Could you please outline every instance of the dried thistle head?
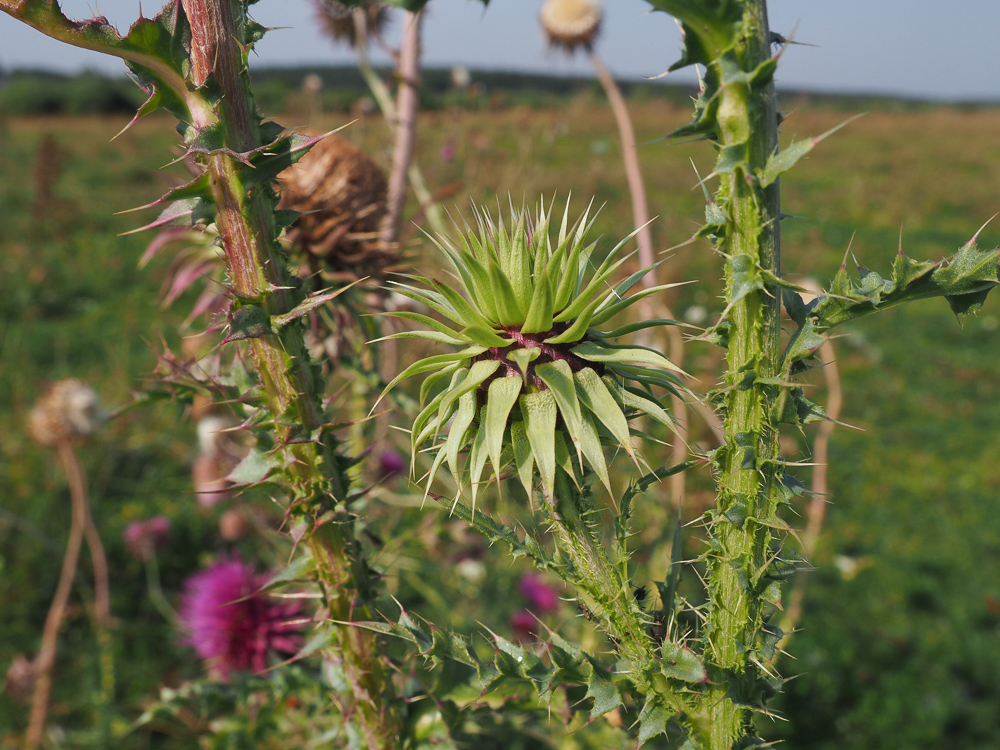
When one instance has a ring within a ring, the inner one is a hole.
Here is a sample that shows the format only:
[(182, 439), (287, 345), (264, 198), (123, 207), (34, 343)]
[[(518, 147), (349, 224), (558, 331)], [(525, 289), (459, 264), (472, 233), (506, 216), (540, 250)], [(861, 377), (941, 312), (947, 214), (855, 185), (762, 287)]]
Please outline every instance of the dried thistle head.
[(380, 238), (380, 223), (386, 212), (387, 183), (382, 170), (366, 153), (337, 135), (330, 135), (318, 143), (299, 161), (279, 176), (281, 192), (280, 208), (301, 212), (289, 236), (294, 247), (301, 248), (320, 263), (315, 270), (329, 280), (352, 281), (365, 276), (378, 276), (397, 260), (395, 249), (387, 246)]
[(29, 417), (29, 434), (35, 442), (47, 446), (54, 446), (70, 442), (93, 433), (102, 425), (106, 417), (95, 391), (77, 379), (66, 379), (54, 383), (39, 399)]
[(581, 47), (589, 51), (599, 32), (602, 18), (602, 10), (599, 0), (545, 0), (540, 12), (540, 21), (551, 46), (564, 48), (570, 53)]
[(389, 17), (388, 8), (382, 3), (371, 0), (355, 7), (350, 7), (334, 0), (316, 0), (315, 5), (321, 25), (326, 34), (334, 40), (347, 42), (351, 47), (356, 47), (358, 26), (355, 14), (361, 14), (367, 36), (379, 35), (387, 24)]
[[(579, 484), (590, 471), (611, 491), (604, 447), (621, 449), (638, 462), (639, 458), (632, 444), (628, 419), (641, 413), (673, 430), (674, 421), (658, 402), (653, 386), (675, 393), (682, 387), (678, 368), (656, 350), (621, 344), (616, 339), (637, 330), (674, 321), (642, 321), (604, 332), (599, 327), (643, 297), (673, 285), (653, 287), (629, 297), (625, 296), (650, 269), (637, 271), (613, 287), (610, 282), (627, 258), (618, 256), (632, 235), (621, 242), (599, 263), (592, 259), (596, 244), (586, 241), (592, 223), (586, 214), (571, 227), (566, 208), (555, 239), (551, 236), (550, 213), (541, 206), (534, 218), (526, 211), (513, 211), (509, 227), (482, 211), (476, 211), (477, 230), (467, 229), (457, 245), (442, 237), (435, 242), (453, 267), (460, 292), (435, 278), (417, 278), (420, 285), (396, 284), (399, 291), (437, 312), (446, 322), (419, 313), (396, 312), (389, 315), (415, 321), (433, 329), (398, 333), (393, 337), (418, 337), (457, 347), (459, 351), (431, 356), (410, 365), (388, 385), (386, 392), (410, 376), (426, 375), (419, 394), (424, 407), (412, 425), (413, 452), (429, 441), (435, 457), (428, 478), (428, 486), (445, 460), (459, 484), (471, 483), (473, 499), (488, 458), (496, 476), (511, 462), (530, 497), (536, 468), (546, 495), (552, 496), (558, 470)], [(468, 448), (468, 460), (460, 467), (458, 456)]]

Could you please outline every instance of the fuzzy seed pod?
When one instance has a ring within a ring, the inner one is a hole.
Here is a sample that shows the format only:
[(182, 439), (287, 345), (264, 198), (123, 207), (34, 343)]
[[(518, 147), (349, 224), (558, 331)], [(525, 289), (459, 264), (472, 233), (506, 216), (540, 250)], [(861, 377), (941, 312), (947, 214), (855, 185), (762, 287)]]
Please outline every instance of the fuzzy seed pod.
[(105, 416), (95, 391), (77, 379), (67, 379), (54, 383), (38, 401), (29, 418), (29, 434), (35, 442), (47, 446), (55, 446), (90, 434), (98, 429), (104, 421)]
[(388, 11), (384, 4), (370, 0), (357, 8), (352, 8), (334, 0), (317, 0), (316, 7), (319, 19), (324, 31), (335, 41), (345, 41), (352, 47), (357, 47), (357, 27), (354, 14), (356, 10), (363, 13), (366, 29), (368, 36), (377, 35), (381, 33), (388, 21), (389, 17)]
[(379, 166), (364, 152), (337, 135), (330, 135), (315, 145), (302, 159), (279, 176), (279, 183), (282, 193), (280, 208), (294, 210), (302, 213), (290, 234), (293, 245), (304, 249), (321, 263), (314, 269), (330, 280), (353, 281), (362, 277), (380, 275), (397, 260), (395, 251), (380, 240), (379, 226), (386, 211), (387, 182)]
[(5, 692), (14, 702), (25, 705), (29, 702), (33, 693), (36, 673), (35, 664), (22, 654), (17, 654), (12, 661), (6, 673), (5, 684)]
[(238, 542), (248, 537), (252, 529), (252, 525), (248, 516), (248, 511), (242, 507), (235, 507), (227, 510), (220, 516), (218, 526), (220, 535), (223, 540), (227, 542)]
[(589, 51), (599, 32), (602, 18), (602, 10), (598, 0), (546, 0), (540, 11), (541, 24), (551, 46), (564, 48), (570, 53), (581, 47)]

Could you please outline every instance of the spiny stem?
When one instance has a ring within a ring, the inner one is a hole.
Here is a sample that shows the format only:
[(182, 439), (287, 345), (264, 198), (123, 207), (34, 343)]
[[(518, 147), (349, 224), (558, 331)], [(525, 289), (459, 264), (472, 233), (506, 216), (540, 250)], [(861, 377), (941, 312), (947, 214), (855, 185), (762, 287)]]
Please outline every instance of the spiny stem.
[[(271, 414), (276, 417), (278, 445), (289, 445), (296, 429), (319, 438), (306, 443), (296, 442), (286, 449), (286, 472), (299, 508), (313, 518), (314, 526), (307, 540), (326, 599), (327, 617), (332, 622), (350, 622), (358, 617), (367, 618), (367, 608), (374, 596), (374, 585), (354, 533), (354, 518), (345, 508), (347, 483), (337, 458), (335, 439), (322, 431), (321, 389), (314, 379), (300, 327), (284, 326), (279, 337), (271, 333), (249, 341)], [(239, 298), (260, 300), (268, 315), (285, 314), (292, 306), (285, 290), (291, 286), (283, 256), (275, 241), (274, 200), (266, 189), (244, 187), (235, 159), (219, 151), (204, 158), (217, 211), (217, 221), (235, 293)], [(192, 63), (196, 78), (213, 73), (222, 89), (220, 125), (227, 148), (240, 154), (261, 145), (247, 74), (243, 67), (237, 32), (243, 22), (243, 10), (230, 0), (184, 0), (184, 7), (192, 21)], [(339, 699), (345, 720), (356, 724), (370, 750), (397, 746), (402, 741), (401, 724), (392, 684), (382, 664), (374, 635), (350, 626), (335, 626), (335, 643), (324, 653), (341, 665), (350, 687)]]
[[(736, 300), (733, 260), (727, 264), (727, 295), (733, 298), (729, 341), (725, 430), (727, 439), (720, 466), (716, 544), (709, 573), (711, 607), (705, 631), (715, 686), (708, 692), (709, 750), (727, 750), (752, 731), (751, 713), (734, 699), (752, 694), (761, 674), (751, 657), (763, 623), (763, 603), (755, 586), (768, 561), (771, 533), (767, 523), (776, 513), (773, 489), (778, 448), (778, 430), (771, 420), (778, 389), (768, 385), (737, 386), (748, 372), (760, 378), (776, 378), (780, 368), (780, 305), (777, 290), (755, 290)], [(773, 82), (762, 85), (735, 82), (720, 89), (719, 115), (720, 148), (746, 143), (747, 166), (722, 175), (719, 203), (729, 210), (724, 247), (731, 259), (746, 256), (752, 267), (780, 274), (779, 216), (780, 209), (777, 183), (760, 189), (754, 177), (777, 147), (777, 123)], [(745, 0), (741, 35), (735, 51), (742, 71), (751, 72), (769, 58), (770, 39), (765, 0)], [(724, 514), (740, 503), (745, 505), (746, 519), (740, 523), (731, 522)]]

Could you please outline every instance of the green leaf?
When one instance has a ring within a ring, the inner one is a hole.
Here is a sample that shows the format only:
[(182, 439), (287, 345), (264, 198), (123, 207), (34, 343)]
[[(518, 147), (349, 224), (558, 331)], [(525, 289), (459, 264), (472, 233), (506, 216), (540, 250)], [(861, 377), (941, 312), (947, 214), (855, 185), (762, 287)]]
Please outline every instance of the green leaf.
[(501, 471), (500, 460), (504, 436), (507, 431), (507, 425), (510, 412), (523, 388), (523, 381), (517, 377), (498, 377), (491, 382), (489, 386), (483, 421), (481, 428), (485, 435), (486, 446), (496, 475), (499, 476)]
[(427, 280), (456, 312), (459, 317), (459, 322), (469, 326), (474, 326), (492, 330), (492, 322), (485, 317), (463, 297), (449, 286), (431, 278)]
[(729, 257), (728, 262), (730, 269), (730, 286), (728, 296), (728, 307), (730, 308), (752, 292), (764, 290), (764, 282), (758, 263), (749, 255), (740, 254)]
[(655, 293), (678, 286), (678, 284), (664, 284), (641, 290), (635, 294), (610, 304), (611, 300), (616, 298), (612, 295), (606, 296), (591, 321), (591, 326), (600, 326), (637, 302)]
[(475, 325), (464, 328), (460, 334), (471, 340), (476, 344), (488, 348), (503, 348), (513, 343), (513, 339), (503, 338), (491, 328), (482, 326)]
[(564, 360), (558, 360), (538, 365), (535, 369), (535, 373), (549, 389), (554, 397), (563, 421), (578, 452), (580, 451), (582, 414), (574, 382), (573, 375), (568, 362)]
[(587, 341), (572, 348), (571, 352), (585, 360), (602, 363), (620, 363), (628, 365), (642, 366), (646, 365), (682, 373), (684, 372), (661, 354), (651, 349), (642, 347), (624, 346), (617, 346), (609, 344), (602, 344), (592, 341)]
[(673, 432), (677, 432), (677, 424), (663, 408), (659, 404), (652, 400), (636, 394), (631, 391), (627, 388), (618, 389), (618, 394), (622, 396), (623, 402), (626, 407), (640, 411), (665, 426)]
[[(465, 394), (476, 389), (497, 370), (500, 364), (499, 360), (486, 359), (474, 362), (469, 369), (465, 378), (459, 383), (454, 385), (445, 392), (444, 397), (439, 408), (442, 417), (450, 408), (453, 403)], [(439, 418), (439, 428), (441, 423)]]
[(481, 429), (476, 431), (469, 458), (470, 482), (472, 494), (473, 512), (475, 509), (475, 504), (479, 489), (480, 478), (484, 469), (488, 453), (485, 446), (485, 431)]
[(533, 479), (534, 457), (530, 442), (526, 434), (524, 421), (513, 422), (511, 429), (511, 438), (515, 465), (521, 482), (529, 499), (533, 496)]
[(622, 705), (621, 697), (617, 687), (608, 677), (607, 673), (594, 665), (595, 669), (588, 683), (586, 697), (595, 699), (589, 718), (594, 719), (615, 709)]
[(224, 343), (255, 338), (260, 338), (272, 332), (271, 320), (262, 306), (254, 304), (244, 304), (235, 310), (230, 321), (229, 330), (223, 342)]
[(354, 282), (338, 289), (315, 294), (309, 297), (290, 311), (288, 313), (271, 316), (271, 323), (273, 327), (279, 328), (325, 304), (346, 291), (351, 287), (358, 282)]
[(519, 399), (521, 412), (524, 419), (524, 430), (529, 442), (534, 459), (538, 466), (544, 490), (549, 497), (554, 496), (556, 463), (555, 448), (555, 429), (557, 414), (557, 403), (551, 391), (540, 391), (532, 393), (523, 393)]
[(458, 454), (460, 450), (466, 444), (466, 434), (475, 416), (477, 408), (477, 394), (473, 391), (468, 391), (459, 397), (459, 404), (452, 423), (446, 443), (447, 447), (447, 461), (453, 475), (460, 483), (460, 473), (458, 463)]
[(551, 330), (553, 323), (553, 297), (551, 288), (548, 278), (548, 269), (542, 272), (540, 279), (536, 276), (534, 288), (530, 305), (521, 329), (522, 334), (542, 333)]
[(259, 484), (273, 473), (281, 468), (280, 457), (275, 453), (263, 453), (253, 448), (228, 475), (225, 479), (239, 486), (247, 486)]
[(627, 421), (615, 398), (608, 390), (605, 384), (593, 369), (588, 367), (575, 373), (574, 377), (580, 402), (595, 415), (600, 422), (604, 424), (614, 438), (635, 461), (635, 453), (630, 441), (630, 435)]
[(663, 674), (671, 678), (693, 683), (703, 683), (708, 681), (707, 673), (702, 662), (696, 654), (686, 647), (665, 640), (661, 647), (662, 667)]
[(772, 155), (763, 169), (759, 171), (758, 177), (762, 186), (767, 187), (776, 181), (780, 175), (787, 171), (800, 159), (804, 156), (823, 140), (865, 114), (861, 113), (848, 119), (820, 135), (795, 142), (785, 149)]
[(506, 357), (516, 363), (521, 371), (523, 376), (527, 379), (528, 365), (537, 358), (541, 353), (540, 347), (528, 347), (515, 349), (507, 353)]
[(445, 508), (450, 508), (452, 513), (483, 534), (490, 543), (502, 542), (509, 547), (514, 559), (523, 556), (530, 558), (536, 566), (542, 569), (556, 567), (556, 563), (545, 555), (543, 546), (529, 534), (523, 533), (523, 543), (517, 531), (504, 525), (482, 510), (475, 511), (457, 498), (453, 503), (439, 496), (434, 499)]
[(384, 397), (390, 391), (400, 382), (410, 377), (439, 369), (450, 364), (474, 357), (487, 350), (483, 347), (472, 346), (458, 352), (431, 356), (417, 361), (408, 366), (389, 383), (376, 401), (372, 411)]
[(661, 734), (665, 734), (667, 721), (673, 717), (672, 712), (662, 705), (656, 696), (649, 696), (645, 703), (639, 717), (639, 723), (638, 746), (640, 747), (649, 740)]
[(580, 440), (580, 449), (587, 463), (596, 474), (610, 495), (613, 495), (607, 464), (597, 427), (594, 420), (594, 416), (589, 412), (582, 413)]
[(445, 335), (452, 336), (459, 336), (459, 332), (431, 317), (420, 313), (405, 311), (394, 311), (383, 313), (388, 317), (410, 320), (419, 323), (435, 330)]
[(497, 264), (490, 262), (489, 269), (492, 291), (496, 298), (497, 320), (502, 326), (519, 326), (524, 322), (529, 301), (523, 309), (518, 297), (510, 281)]

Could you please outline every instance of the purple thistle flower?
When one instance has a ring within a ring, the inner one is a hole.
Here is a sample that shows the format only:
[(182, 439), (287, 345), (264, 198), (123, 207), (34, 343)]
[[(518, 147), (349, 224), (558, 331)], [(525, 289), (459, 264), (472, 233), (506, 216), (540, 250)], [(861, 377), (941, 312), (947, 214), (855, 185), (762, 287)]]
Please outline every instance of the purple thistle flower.
[(536, 611), (542, 613), (556, 610), (559, 606), (559, 600), (557, 592), (534, 576), (529, 574), (522, 577), (518, 585), (518, 589), (521, 594), (528, 602), (530, 607)]
[(166, 546), (170, 538), (171, 526), (169, 519), (162, 515), (143, 520), (134, 521), (128, 524), (123, 533), (124, 542), (130, 553), (140, 561), (147, 561), (159, 550)]
[(536, 636), (538, 627), (538, 623), (534, 616), (528, 611), (522, 610), (514, 614), (511, 618), (511, 626), (515, 639), (520, 642), (524, 642), (534, 640)]
[(187, 579), (184, 584), (179, 614), (185, 633), (184, 643), (192, 646), (211, 671), (224, 678), (232, 671), (264, 671), (269, 666), (268, 657), (271, 652), (293, 655), (301, 644), (300, 623), (292, 620), (301, 611), (302, 604), (277, 604), (260, 591), (268, 576), (256, 574), (251, 566), (237, 559), (219, 562)]
[(381, 472), (384, 477), (393, 477), (404, 473), (407, 469), (406, 461), (400, 453), (390, 448), (383, 451), (380, 455), (380, 466)]

